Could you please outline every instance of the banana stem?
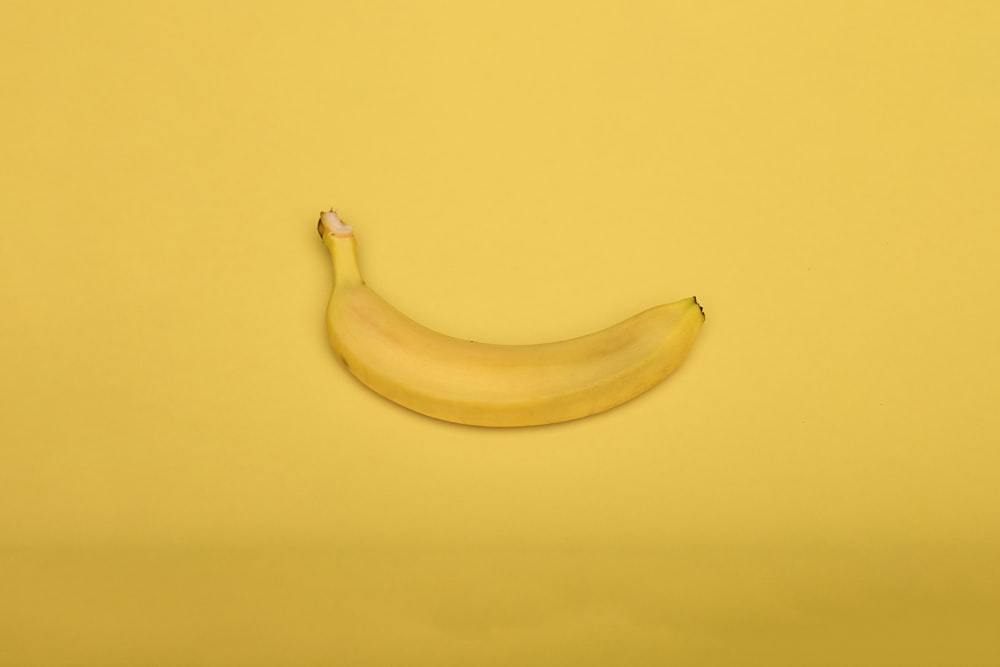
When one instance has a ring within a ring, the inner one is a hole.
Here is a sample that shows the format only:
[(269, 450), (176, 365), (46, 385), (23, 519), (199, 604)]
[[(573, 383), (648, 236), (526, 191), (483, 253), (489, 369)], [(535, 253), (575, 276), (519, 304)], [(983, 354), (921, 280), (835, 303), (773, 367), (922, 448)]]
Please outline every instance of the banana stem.
[(318, 229), (324, 243), (330, 252), (334, 267), (334, 287), (364, 284), (356, 259), (356, 242), (353, 232), (353, 228), (340, 220), (335, 211), (331, 210), (321, 213)]
[[(341, 221), (335, 210), (331, 210), (322, 212), (320, 219), (323, 226), (332, 234), (336, 236), (351, 236), (353, 232), (353, 227)], [(321, 235), (323, 233), (321, 229)]]

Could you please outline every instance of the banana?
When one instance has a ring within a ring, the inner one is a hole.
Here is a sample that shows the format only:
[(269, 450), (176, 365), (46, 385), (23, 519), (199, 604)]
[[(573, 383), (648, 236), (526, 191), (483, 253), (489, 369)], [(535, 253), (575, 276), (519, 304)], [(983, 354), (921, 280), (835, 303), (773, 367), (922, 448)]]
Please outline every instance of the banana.
[(530, 345), (504, 345), (473, 342), (443, 335), (410, 319), (366, 286), (358, 266), (354, 231), (333, 210), (321, 213), (318, 229), (334, 264), (334, 284), (327, 310), (327, 329), (333, 349), (356, 378), (382, 396), (419, 413), (442, 420), (464, 424), (497, 427), (531, 426), (572, 420), (611, 409), (649, 390), (677, 369), (695, 341), (704, 320), (704, 312), (694, 297), (651, 308), (604, 330), (564, 341)]

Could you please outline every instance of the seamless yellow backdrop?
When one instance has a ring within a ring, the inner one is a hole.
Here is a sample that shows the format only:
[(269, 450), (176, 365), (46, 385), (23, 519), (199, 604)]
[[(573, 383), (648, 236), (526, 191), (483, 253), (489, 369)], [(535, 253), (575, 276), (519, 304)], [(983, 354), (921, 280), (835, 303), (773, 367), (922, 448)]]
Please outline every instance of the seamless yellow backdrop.
[[(46, 2), (7, 2), (0, 11), (2, 225), (0, 232), (0, 665), (995, 665), (1000, 658), (1000, 527), (998, 378), (1000, 213), (1000, 6), (989, 2), (402, 2)], [(696, 294), (708, 314), (700, 339), (681, 371), (655, 390), (609, 413), (560, 426), (506, 430), (461, 427), (424, 418), (385, 401), (350, 378), (329, 349), (322, 320), (332, 274), (315, 226), (318, 210), (333, 206), (355, 227), (367, 283), (417, 320), (452, 335), (511, 344), (561, 339), (604, 327), (646, 307)]]

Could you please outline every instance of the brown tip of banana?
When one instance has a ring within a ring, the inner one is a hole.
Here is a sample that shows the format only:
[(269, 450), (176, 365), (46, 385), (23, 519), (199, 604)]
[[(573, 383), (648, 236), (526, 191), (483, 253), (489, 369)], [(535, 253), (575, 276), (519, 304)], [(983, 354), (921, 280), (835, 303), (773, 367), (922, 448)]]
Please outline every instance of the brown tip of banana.
[(699, 302), (698, 301), (696, 296), (694, 296), (691, 298), (694, 304), (698, 306), (702, 317), (703, 322), (705, 319), (705, 312), (703, 308)]

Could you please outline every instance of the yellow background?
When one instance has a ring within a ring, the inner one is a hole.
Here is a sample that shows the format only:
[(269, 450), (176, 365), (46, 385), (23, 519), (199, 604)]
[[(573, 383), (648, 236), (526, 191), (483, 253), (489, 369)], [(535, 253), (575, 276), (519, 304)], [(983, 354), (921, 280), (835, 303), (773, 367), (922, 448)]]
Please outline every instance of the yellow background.
[[(1000, 4), (984, 1), (518, 2), (232, 2), (5, 2), (0, 13), (2, 227), (0, 231), (0, 665), (995, 665), (1000, 658), (1000, 504), (998, 439), (1000, 175)], [(506, 431), (459, 427), (412, 414), (361, 388), (328, 349), (323, 317), (332, 271), (315, 229), (318, 210), (334, 206), (355, 226), (367, 283), (411, 316), (445, 333), (494, 342), (536, 342), (586, 333), (656, 304), (697, 294), (708, 315), (701, 337), (680, 373), (646, 395), (605, 415), (557, 426)]]

